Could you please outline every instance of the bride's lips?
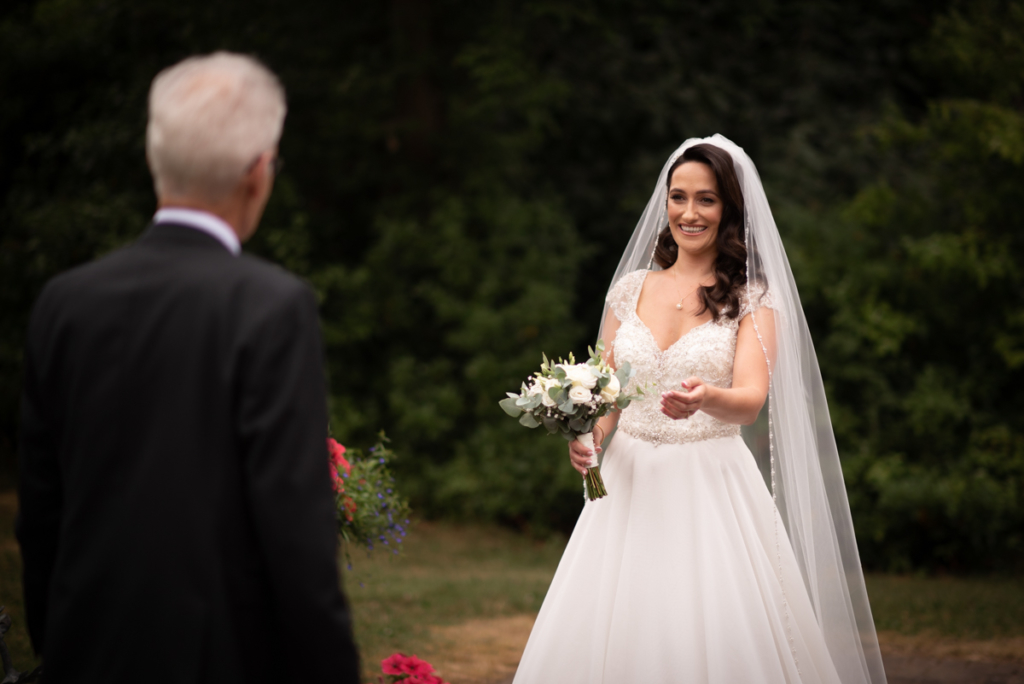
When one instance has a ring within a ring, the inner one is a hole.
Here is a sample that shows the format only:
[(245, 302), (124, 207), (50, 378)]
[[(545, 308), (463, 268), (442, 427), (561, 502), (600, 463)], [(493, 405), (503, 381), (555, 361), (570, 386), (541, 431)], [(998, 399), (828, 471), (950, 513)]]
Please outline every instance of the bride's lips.
[(678, 225), (679, 230), (686, 235), (699, 235), (707, 230), (707, 226), (696, 226)]

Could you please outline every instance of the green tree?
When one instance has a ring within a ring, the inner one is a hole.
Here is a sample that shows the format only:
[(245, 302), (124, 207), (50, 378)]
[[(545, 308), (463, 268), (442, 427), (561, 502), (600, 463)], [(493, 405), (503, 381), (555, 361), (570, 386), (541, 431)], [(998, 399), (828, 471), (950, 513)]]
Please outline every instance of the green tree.
[[(720, 132), (743, 144), (757, 161), (790, 248), (816, 333), (830, 336), (849, 308), (842, 296), (824, 293), (843, 268), (841, 235), (859, 225), (853, 217), (822, 231), (820, 212), (878, 175), (856, 131), (879, 120), (885, 103), (914, 114), (944, 80), (921, 70), (909, 55), (944, 5), (916, 0), (802, 2), (554, 0), (478, 3), (449, 0), (392, 0), (388, 2), (136, 0), (13, 0), (0, 13), (0, 281), (0, 471), (13, 469), (21, 347), (29, 306), (45, 279), (135, 239), (154, 207), (143, 151), (146, 91), (155, 72), (189, 54), (225, 48), (258, 55), (280, 74), (290, 97), (282, 152), (288, 162), (251, 249), (308, 278), (321, 297), (335, 436), (358, 447), (383, 427), (394, 440), (397, 476), (422, 512), (487, 518), (535, 528), (570, 527), (583, 498), (561, 441), (524, 430), (501, 412), (496, 402), (533, 370), (542, 353), (580, 352), (593, 340), (606, 285), (666, 155), (686, 137)], [(844, 451), (861, 454), (855, 399), (841, 375), (857, 355), (822, 355), (827, 378), (834, 377)], [(870, 328), (882, 342), (909, 326), (892, 304)], [(900, 266), (867, 244), (857, 253), (882, 271)], [(900, 373), (875, 364), (865, 355), (863, 368)], [(868, 492), (855, 467), (850, 481)]]
[(844, 465), (863, 554), (868, 564), (901, 570), (919, 566), (956, 570), (1012, 567), (1024, 558), (1024, 288), (1018, 265), (1024, 261), (1024, 214), (1019, 197), (1024, 183), (1024, 118), (1021, 85), (1024, 72), (1024, 6), (1019, 1), (961, 3), (935, 21), (930, 38), (917, 53), (924, 72), (942, 76), (943, 94), (918, 115), (895, 112), (872, 129), (877, 175), (823, 230), (805, 232), (803, 249), (815, 248), (815, 265), (802, 269), (804, 289), (820, 294), (808, 306), (831, 311), (820, 339), (823, 372), (831, 382), (833, 418), (845, 458)]

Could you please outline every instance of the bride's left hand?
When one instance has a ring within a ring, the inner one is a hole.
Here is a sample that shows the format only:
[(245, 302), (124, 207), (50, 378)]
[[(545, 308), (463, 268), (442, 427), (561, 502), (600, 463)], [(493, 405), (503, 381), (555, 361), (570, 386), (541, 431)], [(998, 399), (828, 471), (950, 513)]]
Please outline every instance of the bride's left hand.
[(684, 392), (670, 391), (661, 394), (661, 412), (674, 420), (689, 418), (701, 408), (706, 397), (706, 386), (701, 378), (693, 377), (686, 380), (682, 385)]

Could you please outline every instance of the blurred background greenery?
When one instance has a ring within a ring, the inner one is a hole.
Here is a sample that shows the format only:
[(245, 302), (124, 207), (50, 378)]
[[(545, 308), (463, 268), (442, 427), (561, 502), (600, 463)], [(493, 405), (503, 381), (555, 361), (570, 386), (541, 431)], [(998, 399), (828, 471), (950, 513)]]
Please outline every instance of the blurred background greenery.
[(581, 353), (594, 338), (605, 288), (666, 156), (685, 138), (721, 133), (743, 145), (759, 166), (793, 265), (827, 385), (863, 561), (871, 570), (956, 572), (1011, 570), (1024, 564), (1024, 286), (1016, 266), (1024, 255), (1024, 37), (1024, 2), (932, 0), (690, 0), (384, 1), (272, 0), (7, 0), (0, 9), (0, 487), (16, 483), (17, 418), (24, 330), (32, 301), (47, 278), (137, 238), (155, 207), (143, 147), (147, 85), (159, 70), (192, 53), (228, 49), (257, 55), (282, 76), (291, 107), (281, 150), (288, 162), (251, 249), (306, 277), (319, 293), (331, 384), (333, 433), (344, 443), (366, 447), (382, 427), (394, 439), (400, 482), (423, 517), (497, 522), (539, 535), (571, 529), (583, 499), (561, 440), (522, 430), (496, 403), (537, 365), (541, 354)]

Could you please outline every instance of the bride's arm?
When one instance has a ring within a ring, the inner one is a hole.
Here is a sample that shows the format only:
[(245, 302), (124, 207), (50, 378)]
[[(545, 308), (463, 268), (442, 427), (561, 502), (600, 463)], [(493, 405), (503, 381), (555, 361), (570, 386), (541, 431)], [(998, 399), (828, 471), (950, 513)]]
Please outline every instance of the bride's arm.
[[(662, 412), (674, 419), (686, 418), (700, 410), (726, 423), (750, 425), (755, 421), (766, 399), (769, 385), (768, 358), (774, 364), (776, 347), (775, 343), (774, 314), (770, 308), (760, 308), (753, 314), (746, 315), (739, 325), (733, 372), (733, 387), (725, 389), (707, 385), (699, 378), (689, 378), (684, 385), (684, 391), (670, 391), (662, 394)], [(755, 327), (752, 316), (756, 316), (761, 340)]]
[[(595, 450), (589, 450), (576, 441), (570, 442), (569, 446), (570, 458), (573, 467), (582, 475), (586, 475), (587, 468), (592, 462), (593, 457), (602, 450), (601, 445), (617, 424), (619, 414), (619, 410), (615, 410), (599, 419), (593, 430), (594, 436)], [(620, 322), (609, 308), (603, 331), (605, 345), (604, 358), (605, 362), (617, 369), (614, 359), (613, 344)]]

